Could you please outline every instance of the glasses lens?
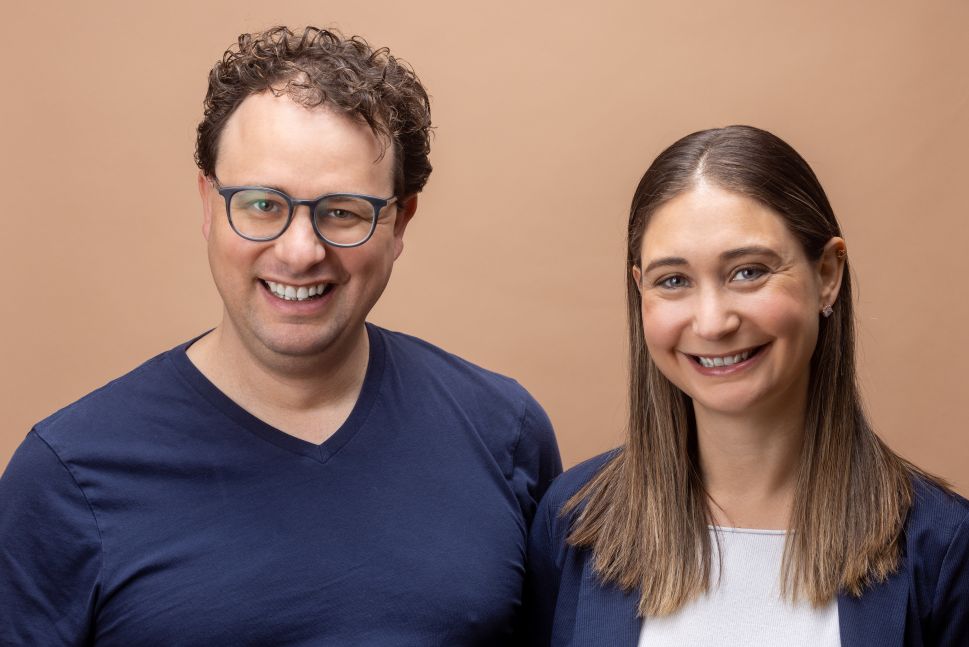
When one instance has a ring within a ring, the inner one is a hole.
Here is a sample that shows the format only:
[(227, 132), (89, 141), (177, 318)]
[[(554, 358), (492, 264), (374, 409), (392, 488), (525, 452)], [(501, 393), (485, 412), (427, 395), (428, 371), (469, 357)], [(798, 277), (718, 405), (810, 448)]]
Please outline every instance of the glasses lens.
[(370, 232), (376, 215), (374, 205), (366, 200), (350, 196), (337, 196), (329, 197), (318, 204), (314, 215), (319, 232), (328, 240), (334, 243), (344, 245), (353, 245), (366, 239)]
[(266, 239), (276, 237), (284, 228), (289, 216), (289, 204), (281, 195), (271, 191), (256, 189), (248, 189), (237, 192), (233, 195), (230, 202), (230, 217), (233, 225), (238, 232), (246, 237), (256, 239)]

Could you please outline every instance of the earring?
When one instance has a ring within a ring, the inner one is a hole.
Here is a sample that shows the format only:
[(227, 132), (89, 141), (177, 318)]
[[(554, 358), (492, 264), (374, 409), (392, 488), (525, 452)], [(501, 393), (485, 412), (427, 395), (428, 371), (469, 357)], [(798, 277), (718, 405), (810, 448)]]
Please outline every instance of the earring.
[(837, 258), (842, 259), (846, 257), (847, 255), (847, 250), (843, 248), (837, 250)]
[(827, 305), (822, 309), (821, 314), (826, 318), (830, 317), (833, 313), (833, 308), (831, 304)]

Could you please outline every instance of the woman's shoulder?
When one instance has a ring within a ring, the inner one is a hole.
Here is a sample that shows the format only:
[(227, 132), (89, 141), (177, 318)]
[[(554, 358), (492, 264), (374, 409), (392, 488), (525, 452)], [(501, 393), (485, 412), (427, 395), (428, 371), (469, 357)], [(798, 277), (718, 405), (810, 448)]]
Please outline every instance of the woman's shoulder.
[(557, 514), (561, 507), (589, 482), (607, 464), (621, 452), (622, 448), (616, 448), (577, 464), (564, 472), (555, 479), (549, 488), (543, 500), (545, 506)]
[[(913, 478), (913, 501), (904, 528), (904, 546), (907, 569), (912, 579), (910, 585), (920, 617), (928, 618), (940, 638), (938, 644), (964, 644), (956, 641), (957, 637), (969, 635), (969, 582), (964, 578), (969, 566), (969, 501), (933, 480), (917, 473)], [(954, 641), (948, 642), (942, 638), (943, 634)]]
[[(928, 477), (916, 473), (913, 477), (913, 501), (903, 529), (905, 554), (915, 581), (915, 589), (920, 601), (920, 606), (930, 607), (940, 587), (945, 587), (947, 581), (963, 571), (969, 564), (969, 501)], [(968, 585), (959, 585), (963, 595), (969, 597)]]
[(553, 600), (558, 594), (558, 588), (579, 582), (583, 563), (587, 556), (586, 551), (573, 546), (567, 541), (577, 512), (574, 508), (567, 513), (563, 512), (563, 506), (586, 484), (622, 450), (616, 449), (594, 457), (574, 466), (557, 477), (542, 498), (530, 530), (528, 547), (531, 587), (540, 598), (550, 596)]
[[(957, 552), (969, 550), (969, 501), (930, 478), (918, 474), (912, 477), (912, 505), (905, 523), (905, 549), (916, 568), (931, 573), (941, 569), (943, 560), (952, 559)], [(961, 558), (966, 559), (969, 555), (963, 554)]]
[(912, 505), (905, 526), (906, 543), (910, 553), (914, 550), (918, 554), (946, 553), (954, 540), (961, 534), (969, 533), (969, 501), (958, 494), (944, 487), (930, 478), (916, 474), (913, 478), (913, 496)]
[(556, 553), (560, 559), (568, 549), (566, 540), (578, 510), (574, 509), (567, 513), (563, 513), (563, 506), (591, 480), (611, 460), (620, 453), (622, 449), (614, 449), (575, 465), (561, 474), (553, 481), (540, 502), (533, 525), (531, 536), (532, 546), (541, 546), (546, 552)]

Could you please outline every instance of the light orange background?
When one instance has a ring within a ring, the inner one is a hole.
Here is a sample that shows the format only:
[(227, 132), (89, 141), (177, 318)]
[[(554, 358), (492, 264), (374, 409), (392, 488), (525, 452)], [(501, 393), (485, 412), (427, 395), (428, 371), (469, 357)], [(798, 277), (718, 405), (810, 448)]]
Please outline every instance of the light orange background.
[(207, 71), (237, 34), (275, 24), (336, 26), (388, 47), (413, 65), (431, 92), (436, 131), (432, 154), (433, 172), (388, 291), (371, 316), (376, 323), (418, 335), (520, 381), (543, 403), (555, 424), (567, 465), (620, 443), (625, 414), (624, 229), (630, 197), (645, 167), (661, 149), (688, 131), (745, 122), (774, 131), (795, 146), (816, 169), (843, 224), (858, 285), (861, 373), (871, 414), (882, 436), (905, 456), (969, 492), (969, 390), (964, 376), (969, 365), (969, 214), (965, 191), (969, 174), (969, 4), (965, 0), (893, 1), (576, 2), (330, 1), (66, 2), (3, 9), (2, 180), (0, 235), (3, 268), (0, 468), (34, 422), (143, 361), (218, 323), (221, 307), (205, 259), (192, 153)]

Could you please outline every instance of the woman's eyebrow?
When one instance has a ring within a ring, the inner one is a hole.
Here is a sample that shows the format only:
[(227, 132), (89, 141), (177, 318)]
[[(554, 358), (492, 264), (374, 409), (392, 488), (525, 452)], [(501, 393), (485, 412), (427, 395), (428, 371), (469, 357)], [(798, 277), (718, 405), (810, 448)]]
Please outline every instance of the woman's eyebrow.
[(688, 262), (685, 258), (669, 256), (671, 257), (664, 257), (654, 260), (647, 265), (642, 271), (643, 275), (649, 272), (658, 267), (665, 266), (681, 266), (688, 265)]
[[(782, 260), (780, 255), (775, 251), (769, 247), (756, 245), (750, 245), (728, 250), (720, 254), (721, 261), (727, 261), (734, 260), (741, 257), (755, 255), (769, 257), (777, 262)], [(656, 259), (650, 262), (642, 271), (644, 275), (659, 267), (670, 266), (684, 266), (690, 264), (684, 257), (668, 256)]]
[(782, 260), (780, 255), (775, 251), (768, 247), (755, 245), (736, 248), (726, 251), (720, 254), (721, 260), (727, 261), (736, 259), (741, 257), (755, 255), (771, 257), (775, 261), (779, 262)]

